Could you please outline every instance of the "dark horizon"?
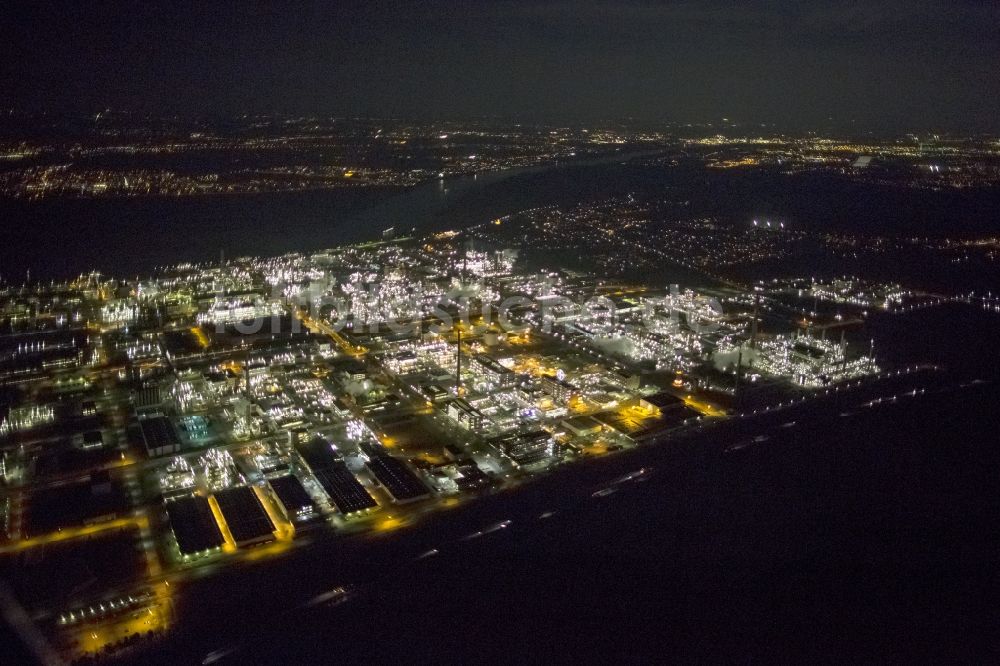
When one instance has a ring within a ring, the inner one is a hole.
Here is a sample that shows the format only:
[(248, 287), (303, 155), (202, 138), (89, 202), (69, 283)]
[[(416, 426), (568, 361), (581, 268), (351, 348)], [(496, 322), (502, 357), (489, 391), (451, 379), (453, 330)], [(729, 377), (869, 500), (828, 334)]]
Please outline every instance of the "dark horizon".
[(735, 8), (721, 3), (554, 3), (550, 2), (466, 3), (300, 3), (258, 3), (253, 9), (192, 6), (165, 8), (108, 3), (98, 6), (63, 7), (32, 3), (13, 8), (0, 32), (10, 51), (0, 64), (6, 107), (31, 111), (90, 113), (107, 107), (160, 116), (224, 116), (269, 113), (432, 119), (499, 117), (534, 122), (586, 122), (631, 118), (641, 122), (719, 122), (724, 118), (746, 125), (773, 124), (783, 128), (840, 127), (882, 131), (998, 131), (1000, 127), (993, 103), (1000, 93), (995, 57), (1000, 51), (1000, 8), (975, 3), (928, 0), (920, 3), (878, 2), (843, 10), (814, 2), (749, 3)]
[(53, 136), (68, 136), (118, 122), (136, 124), (135, 129), (151, 124), (176, 124), (175, 129), (200, 127), (224, 133), (238, 127), (240, 122), (269, 119), (275, 122), (315, 120), (321, 122), (354, 123), (411, 123), (430, 126), (437, 124), (476, 124), (530, 128), (567, 128), (571, 129), (606, 128), (661, 132), (681, 138), (719, 134), (725, 136), (747, 136), (751, 135), (800, 137), (815, 136), (892, 139), (913, 136), (919, 138), (936, 136), (951, 139), (1000, 136), (1000, 123), (997, 127), (933, 124), (910, 125), (889, 120), (871, 121), (831, 118), (798, 122), (766, 122), (751, 118), (638, 118), (631, 116), (580, 118), (549, 116), (427, 113), (406, 115), (352, 114), (328, 110), (295, 112), (281, 109), (263, 109), (236, 111), (197, 111), (162, 114), (106, 105), (96, 105), (90, 109), (56, 110), (17, 108), (0, 108), (0, 132), (17, 139), (37, 139)]

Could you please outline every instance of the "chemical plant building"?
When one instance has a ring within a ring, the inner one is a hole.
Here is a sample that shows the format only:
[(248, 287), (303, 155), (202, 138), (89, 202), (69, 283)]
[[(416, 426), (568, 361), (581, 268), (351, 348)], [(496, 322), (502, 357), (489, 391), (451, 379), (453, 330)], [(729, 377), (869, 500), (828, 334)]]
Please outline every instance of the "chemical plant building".
[(150, 457), (156, 457), (179, 453), (181, 448), (181, 442), (173, 425), (167, 417), (161, 414), (157, 414), (139, 419), (139, 425), (145, 447)]
[(577, 437), (583, 437), (596, 434), (602, 431), (604, 425), (592, 416), (586, 415), (580, 415), (561, 421), (561, 425), (568, 432)]
[(315, 437), (309, 440), (297, 444), (296, 449), (306, 466), (340, 513), (346, 517), (355, 514), (368, 511), (377, 507), (377, 503), (351, 472), (342, 458), (334, 452), (331, 444), (322, 437)]
[[(871, 356), (862, 355), (852, 359), (847, 356), (847, 343), (832, 341), (807, 335), (800, 335), (797, 331), (793, 336), (779, 335), (759, 340), (755, 348), (741, 348), (746, 367), (769, 375), (787, 378), (798, 385), (815, 388), (877, 372), (878, 368)], [(737, 348), (731, 344), (724, 347), (720, 345), (720, 351), (732, 356)]]
[(389, 494), (395, 503), (405, 503), (425, 498), (430, 495), (430, 491), (419, 478), (415, 475), (403, 461), (393, 457), (382, 451), (376, 446), (369, 446), (365, 449), (369, 459), (366, 464), (368, 468)]
[(556, 400), (561, 403), (567, 402), (578, 392), (577, 388), (563, 379), (553, 376), (543, 376), (541, 380), (541, 385), (544, 391), (550, 395)]
[(681, 426), (690, 419), (696, 418), (700, 413), (687, 405), (684, 400), (670, 393), (663, 392), (630, 401), (623, 409), (601, 413), (594, 416), (593, 419), (634, 441), (650, 438), (671, 429)]
[(484, 354), (477, 354), (473, 360), (484, 375), (489, 383), (497, 387), (504, 388), (509, 387), (514, 385), (516, 381), (516, 376), (513, 371), (501, 365), (494, 359)]
[(268, 482), (275, 495), (278, 499), (286, 519), (290, 522), (306, 521), (317, 515), (317, 507), (297, 477), (290, 475), (270, 479)]
[(192, 557), (220, 549), (225, 542), (211, 510), (208, 499), (197, 495), (187, 495), (166, 501), (166, 510), (170, 526), (180, 554), (185, 557)]
[(471, 405), (463, 398), (458, 398), (448, 402), (447, 414), (465, 428), (475, 431), (481, 430), (484, 424), (484, 415), (477, 409)]
[(377, 503), (351, 472), (344, 461), (336, 460), (326, 467), (314, 471), (314, 475), (324, 490), (329, 496), (339, 512), (345, 516), (367, 511), (377, 507)]
[(275, 527), (265, 510), (260, 499), (251, 487), (238, 486), (215, 492), (214, 498), (237, 547), (245, 547), (268, 542), (275, 539)]
[(536, 430), (525, 433), (507, 436), (494, 443), (501, 451), (517, 465), (521, 467), (533, 465), (550, 460), (556, 457), (558, 448), (549, 432), (542, 430)]

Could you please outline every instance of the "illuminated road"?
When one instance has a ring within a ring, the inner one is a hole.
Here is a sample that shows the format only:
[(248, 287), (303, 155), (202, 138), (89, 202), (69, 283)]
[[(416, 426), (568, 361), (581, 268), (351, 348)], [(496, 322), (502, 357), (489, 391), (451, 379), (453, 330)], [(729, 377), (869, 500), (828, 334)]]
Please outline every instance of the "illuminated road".
[(0, 546), (0, 554), (16, 553), (36, 547), (89, 536), (116, 529), (135, 527), (144, 528), (148, 527), (148, 519), (143, 515), (120, 518), (76, 528), (68, 528), (46, 534), (19, 540), (11, 543)]
[(690, 394), (684, 397), (684, 404), (703, 415), (715, 418), (725, 417), (728, 413), (716, 405), (706, 401), (694, 399)]
[(353, 345), (333, 327), (320, 320), (311, 317), (300, 309), (293, 309), (294, 314), (311, 332), (324, 334), (331, 338), (346, 354), (357, 357), (362, 356), (367, 353), (367, 349), (363, 347)]

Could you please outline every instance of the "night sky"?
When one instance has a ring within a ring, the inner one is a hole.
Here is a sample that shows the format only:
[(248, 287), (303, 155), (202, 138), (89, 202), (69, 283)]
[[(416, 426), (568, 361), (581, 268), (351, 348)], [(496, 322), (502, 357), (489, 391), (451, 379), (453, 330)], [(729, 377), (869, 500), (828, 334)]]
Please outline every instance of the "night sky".
[(1000, 3), (933, 0), (830, 3), (805, 0), (782, 2), (348, 2), (245, 2), (226, 7), (218, 3), (104, 2), (35, 2), (6, 4), (0, 28), (0, 105), (21, 110), (95, 111), (106, 107), (159, 114), (221, 114), (270, 112), (446, 118), (493, 116), (523, 119), (580, 121), (625, 118), (703, 122), (721, 119), (806, 126), (829, 122), (901, 129), (1000, 129), (996, 104), (1000, 91)]

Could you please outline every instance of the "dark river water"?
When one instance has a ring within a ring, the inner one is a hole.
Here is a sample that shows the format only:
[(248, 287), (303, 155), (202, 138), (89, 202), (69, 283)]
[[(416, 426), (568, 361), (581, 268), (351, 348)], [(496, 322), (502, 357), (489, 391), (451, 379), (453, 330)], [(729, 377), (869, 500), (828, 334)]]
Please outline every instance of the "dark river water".
[[(594, 185), (605, 181), (614, 193), (627, 185), (615, 167), (634, 154), (429, 182), (410, 189), (364, 188), (250, 195), (217, 195), (194, 197), (160, 197), (98, 200), (70, 199), (34, 201), (0, 200), (0, 275), (8, 282), (21, 283), (30, 269), (32, 279), (66, 278), (95, 269), (109, 275), (130, 276), (149, 272), (162, 265), (217, 260), (224, 249), (226, 256), (273, 255), (294, 251), (314, 251), (342, 244), (381, 238), (383, 230), (394, 226), (398, 235), (465, 226), (536, 205), (574, 202), (582, 193), (597, 197), (605, 188)], [(581, 180), (576, 175), (586, 171), (591, 177)], [(513, 179), (515, 186), (503, 186)]]
[(292, 193), (171, 198), (159, 197), (104, 200), (67, 199), (32, 202), (0, 199), (0, 277), (10, 283), (21, 283), (29, 269), (33, 279), (65, 278), (96, 269), (106, 274), (127, 277), (150, 272), (159, 265), (217, 260), (224, 249), (227, 257), (319, 250), (341, 244), (378, 239), (386, 228), (395, 227), (398, 235), (467, 226), (533, 207), (552, 204), (564, 206), (629, 194), (688, 201), (691, 216), (713, 216), (725, 222), (745, 225), (752, 216), (783, 218), (801, 229), (930, 236), (980, 234), (999, 230), (1000, 189), (934, 192), (866, 184), (820, 173), (791, 176), (765, 172), (738, 173), (707, 171), (693, 160), (668, 168), (631, 154), (430, 182), (405, 190), (362, 188)]

